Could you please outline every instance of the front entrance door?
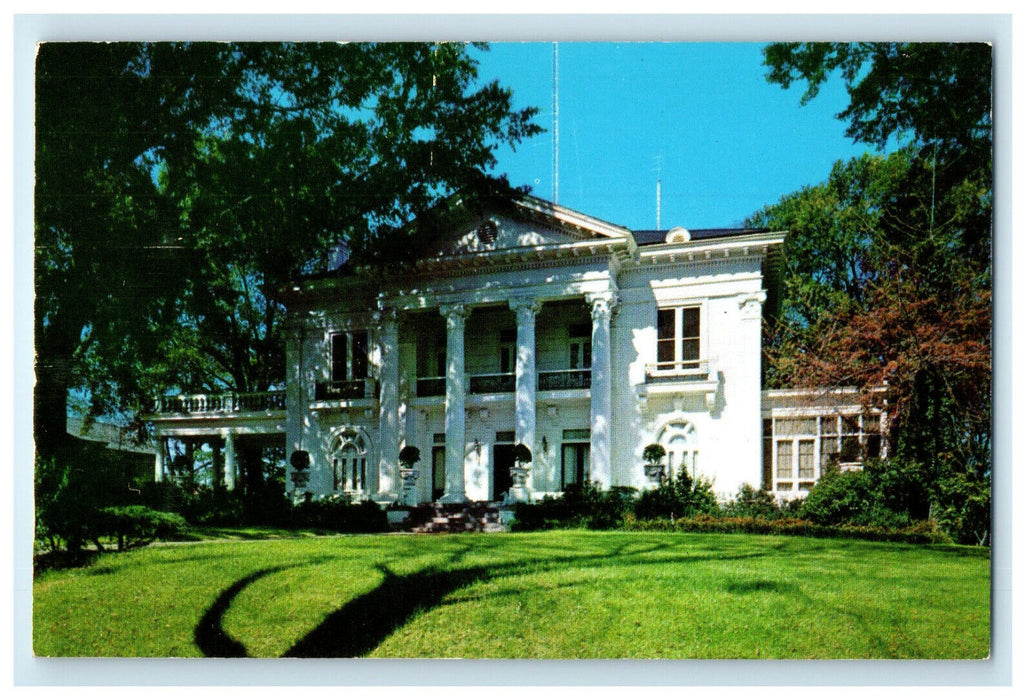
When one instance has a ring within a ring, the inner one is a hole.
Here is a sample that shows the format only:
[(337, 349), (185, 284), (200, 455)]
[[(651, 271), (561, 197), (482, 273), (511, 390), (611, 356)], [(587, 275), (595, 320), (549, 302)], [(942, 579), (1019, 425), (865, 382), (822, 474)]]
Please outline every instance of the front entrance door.
[(495, 444), (493, 451), (493, 467), (492, 500), (501, 501), (513, 484), (510, 469), (514, 463), (513, 451), (515, 446), (511, 444)]
[(590, 443), (565, 443), (562, 445), (561, 468), (562, 488), (572, 484), (583, 484), (588, 481), (589, 467)]
[(444, 446), (434, 445), (432, 449), (432, 500), (437, 501), (444, 495), (445, 489), (445, 457), (446, 451)]

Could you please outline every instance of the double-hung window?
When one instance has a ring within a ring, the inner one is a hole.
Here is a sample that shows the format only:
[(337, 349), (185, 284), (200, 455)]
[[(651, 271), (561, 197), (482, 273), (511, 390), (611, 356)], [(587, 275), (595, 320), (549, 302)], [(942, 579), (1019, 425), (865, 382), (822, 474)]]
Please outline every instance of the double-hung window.
[(569, 347), (569, 369), (591, 369), (591, 326), (587, 324), (578, 324), (568, 327)]
[(663, 372), (682, 372), (700, 368), (700, 306), (684, 306), (686, 307), (662, 308), (657, 311), (657, 370)]
[(330, 338), (331, 350), (331, 382), (336, 383), (363, 380), (367, 378), (369, 369), (368, 350), (368, 333), (364, 330), (333, 333)]

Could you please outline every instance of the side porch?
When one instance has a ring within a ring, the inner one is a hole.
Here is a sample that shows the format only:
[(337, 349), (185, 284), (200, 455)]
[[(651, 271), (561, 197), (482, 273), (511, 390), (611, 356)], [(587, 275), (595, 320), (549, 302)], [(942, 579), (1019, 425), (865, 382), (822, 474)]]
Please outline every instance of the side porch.
[(152, 413), (144, 416), (154, 427), (154, 478), (156, 482), (164, 481), (173, 473), (176, 459), (191, 462), (197, 458), (198, 450), (211, 458), (212, 484), (220, 483), (230, 490), (236, 490), (242, 481), (238, 456), (242, 450), (282, 449), (286, 442), (286, 415), (284, 390), (252, 393), (197, 394), (159, 397)]

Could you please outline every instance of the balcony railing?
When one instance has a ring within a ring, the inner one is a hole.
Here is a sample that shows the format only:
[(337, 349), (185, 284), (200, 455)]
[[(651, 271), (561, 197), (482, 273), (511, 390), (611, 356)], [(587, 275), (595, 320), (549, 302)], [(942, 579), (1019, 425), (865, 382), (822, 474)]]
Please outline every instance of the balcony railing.
[[(541, 391), (556, 390), (586, 389), (591, 387), (591, 369), (573, 369), (539, 372), (537, 389)], [(515, 393), (515, 373), (498, 373), (496, 374), (476, 374), (468, 376), (468, 393), (474, 394)], [(421, 398), (444, 396), (446, 392), (446, 377), (423, 377), (416, 380), (416, 396)]]
[(693, 360), (695, 361), (667, 362), (647, 364), (645, 376), (647, 383), (662, 382), (706, 381), (709, 377), (709, 364), (707, 360)]
[(476, 394), (505, 393), (511, 393), (515, 391), (515, 374), (511, 373), (505, 373), (501, 374), (483, 374), (470, 376), (470, 394)]
[(432, 397), (445, 395), (445, 377), (428, 377), (424, 378), (418, 378), (416, 384), (416, 393), (417, 397)]
[(156, 400), (155, 413), (179, 413), (183, 414), (202, 413), (228, 413), (274, 411), (286, 410), (286, 391), (280, 390), (267, 392), (182, 395), (160, 397)]
[(375, 380), (364, 379), (328, 382), (316, 382), (315, 387), (315, 400), (319, 401), (328, 400), (345, 400), (350, 399), (373, 398), (378, 394)]
[(591, 369), (571, 369), (570, 370), (548, 371), (538, 372), (538, 391), (552, 390), (585, 389), (591, 387)]

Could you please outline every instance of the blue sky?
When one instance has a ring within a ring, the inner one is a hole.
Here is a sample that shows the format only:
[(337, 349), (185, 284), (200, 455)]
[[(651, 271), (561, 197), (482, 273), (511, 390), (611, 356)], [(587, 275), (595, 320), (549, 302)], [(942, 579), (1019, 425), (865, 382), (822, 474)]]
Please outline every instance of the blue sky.
[[(662, 156), (661, 229), (738, 226), (747, 215), (804, 186), (823, 182), (836, 160), (850, 158), (871, 149), (844, 136), (845, 123), (834, 117), (849, 101), (841, 78), (830, 80), (815, 99), (801, 107), (802, 82), (786, 90), (766, 82), (761, 43), (560, 43), (559, 48), (559, 204), (634, 229), (656, 228), (657, 157)], [(508, 147), (499, 150), (497, 172), (508, 174), (511, 184), (530, 185), (535, 195), (551, 201), (553, 194), (552, 118), (553, 50), (552, 43), (496, 43), (486, 52), (473, 49), (482, 79), (495, 78), (513, 90), (514, 105), (539, 107), (538, 123), (549, 131), (521, 143), (513, 153)]]

